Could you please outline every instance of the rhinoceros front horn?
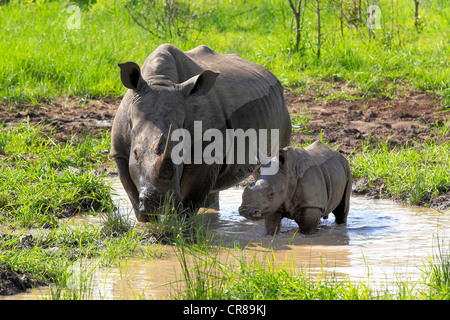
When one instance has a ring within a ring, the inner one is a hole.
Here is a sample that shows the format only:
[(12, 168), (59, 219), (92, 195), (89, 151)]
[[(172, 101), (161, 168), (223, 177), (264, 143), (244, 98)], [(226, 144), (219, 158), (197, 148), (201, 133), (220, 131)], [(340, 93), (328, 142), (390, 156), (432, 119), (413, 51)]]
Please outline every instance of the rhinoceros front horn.
[(171, 139), (172, 133), (172, 123), (169, 128), (169, 130), (168, 134), (164, 151), (162, 159), (164, 160), (162, 161), (170, 160), (171, 158), (171, 154), (173, 146), (173, 143)]
[[(173, 144), (171, 140), (172, 132), (172, 126), (170, 126), (164, 149), (160, 157), (156, 160), (155, 167), (155, 174), (158, 179), (172, 179), (174, 172), (174, 164), (172, 161), (171, 155)], [(156, 144), (155, 148), (161, 150), (162, 144), (164, 140), (164, 136), (163, 133)]]

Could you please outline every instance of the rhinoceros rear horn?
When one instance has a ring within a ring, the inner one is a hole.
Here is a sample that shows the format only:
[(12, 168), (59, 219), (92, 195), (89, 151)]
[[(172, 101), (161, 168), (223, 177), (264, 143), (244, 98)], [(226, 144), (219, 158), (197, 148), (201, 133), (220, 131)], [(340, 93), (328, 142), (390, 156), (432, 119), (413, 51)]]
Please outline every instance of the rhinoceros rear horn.
[(142, 88), (142, 86), (145, 82), (142, 77), (140, 68), (136, 63), (132, 62), (127, 62), (123, 63), (119, 63), (121, 80), (124, 86), (128, 88), (133, 90), (138, 91)]
[(206, 94), (212, 87), (220, 73), (220, 72), (209, 70), (204, 70), (200, 74), (193, 77), (180, 84), (181, 90), (185, 97), (192, 96), (198, 96)]

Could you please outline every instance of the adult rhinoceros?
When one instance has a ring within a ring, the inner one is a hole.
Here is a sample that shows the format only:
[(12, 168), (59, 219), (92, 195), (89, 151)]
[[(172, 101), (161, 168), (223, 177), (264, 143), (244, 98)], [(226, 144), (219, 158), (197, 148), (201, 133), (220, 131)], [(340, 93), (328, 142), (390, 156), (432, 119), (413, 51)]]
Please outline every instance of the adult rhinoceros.
[[(265, 68), (250, 62), (235, 54), (219, 54), (205, 46), (200, 46), (190, 51), (184, 52), (169, 43), (158, 47), (146, 60), (141, 69), (136, 63), (130, 62), (119, 64), (121, 81), (128, 89), (119, 107), (113, 124), (111, 140), (111, 155), (115, 160), (121, 181), (131, 201), (138, 221), (148, 221), (149, 217), (161, 204), (166, 193), (172, 193), (176, 202), (184, 207), (197, 208), (205, 204), (208, 197), (218, 200), (218, 191), (228, 188), (238, 183), (250, 175), (259, 166), (248, 161), (244, 163), (214, 163), (210, 164), (186, 161), (182, 163), (175, 164), (171, 157), (174, 144), (171, 133), (181, 128), (194, 135), (194, 122), (200, 123), (203, 131), (214, 128), (225, 134), (227, 129), (266, 129), (270, 140), (271, 129), (279, 129), (279, 148), (289, 145), (291, 130), (290, 118), (284, 101), (282, 87), (276, 77)], [(196, 151), (192, 143), (192, 154)], [(205, 141), (201, 147), (206, 147)]]

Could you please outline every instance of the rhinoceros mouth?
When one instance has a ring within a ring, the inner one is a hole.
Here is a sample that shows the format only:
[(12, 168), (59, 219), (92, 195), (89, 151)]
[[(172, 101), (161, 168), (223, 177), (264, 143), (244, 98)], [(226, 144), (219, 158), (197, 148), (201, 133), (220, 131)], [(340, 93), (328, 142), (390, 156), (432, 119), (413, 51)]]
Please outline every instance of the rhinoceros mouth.
[(241, 206), (239, 209), (239, 214), (244, 217), (251, 220), (258, 220), (262, 218), (262, 214), (260, 210), (256, 208), (252, 208), (244, 206)]
[(177, 196), (173, 194), (166, 194), (165, 196), (159, 195), (154, 195), (146, 197), (140, 197), (139, 202), (139, 208), (140, 214), (148, 217), (169, 214), (173, 212), (179, 213), (183, 211), (184, 208), (181, 197)]

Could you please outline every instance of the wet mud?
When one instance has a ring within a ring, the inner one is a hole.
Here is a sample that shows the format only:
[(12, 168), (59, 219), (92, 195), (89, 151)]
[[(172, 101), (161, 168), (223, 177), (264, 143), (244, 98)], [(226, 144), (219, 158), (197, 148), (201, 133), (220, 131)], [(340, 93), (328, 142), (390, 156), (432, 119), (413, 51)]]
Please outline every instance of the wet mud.
[(26, 275), (12, 270), (2, 269), (0, 271), (0, 296), (11, 296), (39, 286), (45, 284), (43, 283), (30, 278)]
[[(450, 240), (450, 214), (416, 206), (404, 206), (392, 201), (358, 196), (352, 197), (347, 225), (336, 225), (332, 213), (328, 220), (322, 220), (317, 233), (310, 235), (299, 234), (297, 226), (294, 221), (287, 219), (282, 220), (281, 232), (275, 237), (263, 236), (264, 222), (247, 220), (238, 214), (238, 208), (241, 200), (242, 188), (231, 188), (220, 193), (220, 211), (207, 211), (206, 216), (209, 230), (225, 248), (215, 255), (224, 263), (239, 265), (236, 257), (263, 262), (268, 258), (280, 265), (293, 265), (296, 272), (305, 269), (312, 275), (323, 272), (335, 275), (342, 279), (349, 278), (353, 281), (362, 281), (381, 289), (397, 290), (398, 280), (417, 281), (420, 277), (423, 259), (432, 254), (437, 245), (437, 238), (445, 244)], [(96, 287), (102, 298), (113, 299), (133, 298), (134, 293), (139, 292), (147, 299), (157, 299), (166, 298), (182, 288), (182, 270), (174, 249), (166, 246), (166, 255), (156, 260), (129, 259), (120, 266), (99, 273), (98, 278), (105, 280)], [(126, 194), (121, 189), (119, 182), (113, 181), (112, 185), (118, 192), (116, 200), (122, 204), (122, 209), (130, 213), (131, 207), (127, 207)]]

